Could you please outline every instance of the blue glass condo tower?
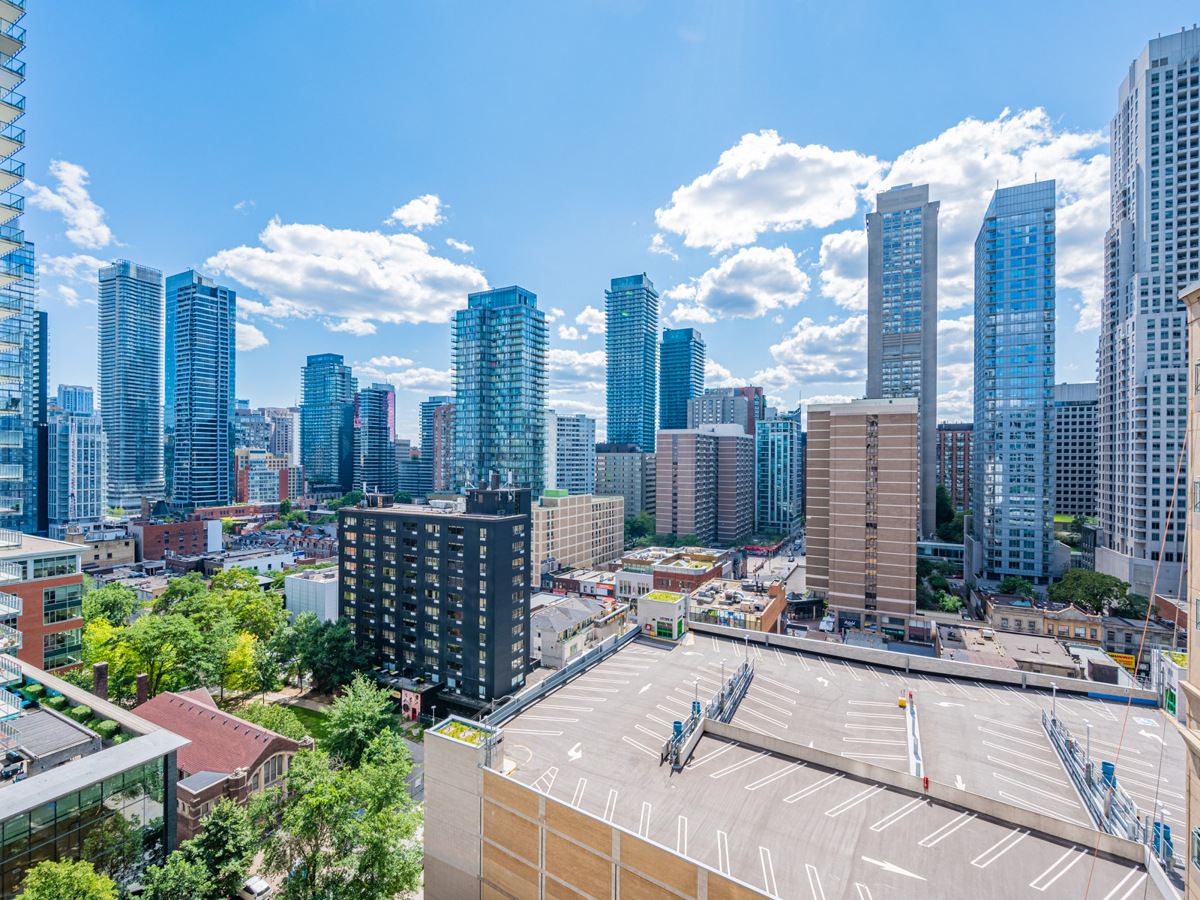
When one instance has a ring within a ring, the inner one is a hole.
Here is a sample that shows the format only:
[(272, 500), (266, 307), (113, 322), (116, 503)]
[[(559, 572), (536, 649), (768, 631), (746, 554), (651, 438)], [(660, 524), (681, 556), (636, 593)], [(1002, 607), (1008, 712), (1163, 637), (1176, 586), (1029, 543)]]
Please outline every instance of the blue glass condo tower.
[(306, 480), (313, 490), (333, 490), (350, 491), (353, 479), (353, 434), (355, 395), (357, 391), (357, 382), (340, 354), (309, 355), (302, 371), (302, 399), (300, 409), (300, 454)]
[(607, 441), (611, 443), (634, 444), (641, 452), (650, 453), (655, 451), (657, 385), (658, 381), (658, 342), (659, 296), (649, 278), (644, 274), (611, 279), (611, 290), (606, 291), (607, 411)]
[(660, 376), (660, 429), (684, 429), (688, 428), (687, 401), (703, 394), (706, 356), (706, 346), (699, 331), (690, 328), (686, 329), (665, 329), (662, 337)]
[(975, 243), (974, 381), (973, 516), (972, 526), (974, 569), (989, 581), (1015, 574), (1039, 585), (1050, 581), (1054, 546), (1055, 354), (1055, 182), (1051, 180), (996, 190)]

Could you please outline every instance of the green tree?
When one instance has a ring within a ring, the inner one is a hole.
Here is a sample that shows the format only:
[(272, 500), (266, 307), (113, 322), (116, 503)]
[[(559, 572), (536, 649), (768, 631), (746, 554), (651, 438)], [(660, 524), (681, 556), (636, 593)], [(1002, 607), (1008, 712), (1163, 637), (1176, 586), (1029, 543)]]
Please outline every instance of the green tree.
[(237, 524), (235, 519), (231, 517), (225, 517), (221, 519), (222, 534), (226, 535), (233, 534)]
[(357, 644), (345, 618), (333, 622), (324, 622), (316, 629), (305, 635), (300, 646), (301, 665), (304, 671), (311, 672), (314, 689), (322, 693), (328, 693), (348, 683), (356, 672), (367, 667), (369, 660), (369, 652)]
[(936, 513), (936, 525), (940, 526), (944, 524), (952, 522), (955, 516), (955, 512), (950, 493), (944, 484), (938, 484), (936, 490), (936, 501), (935, 505)]
[(183, 850), (175, 850), (162, 865), (148, 867), (142, 879), (144, 900), (179, 900), (184, 897), (190, 900), (207, 900), (216, 896), (210, 873), (203, 863), (189, 859)]
[(937, 531), (938, 537), (942, 540), (953, 543), (962, 543), (964, 538), (964, 512), (956, 512), (949, 522), (942, 523), (937, 526)]
[(326, 745), (330, 753), (351, 766), (358, 766), (363, 753), (374, 737), (389, 729), (394, 722), (392, 714), (393, 703), (388, 689), (378, 686), (366, 676), (360, 673), (355, 675), (343, 695), (335, 700), (329, 713)]
[(1019, 596), (1031, 596), (1033, 591), (1033, 586), (1030, 581), (1022, 577), (1013, 575), (1009, 575), (1002, 580), (998, 588), (998, 593)]
[(936, 602), (941, 610), (949, 613), (958, 612), (963, 606), (961, 599), (945, 591), (939, 591), (936, 597)]
[(223, 591), (242, 590), (255, 592), (259, 590), (257, 579), (257, 573), (249, 569), (238, 566), (233, 566), (228, 570), (214, 574), (210, 581), (210, 587), (212, 591)]
[(322, 751), (302, 751), (293, 758), (287, 777), (289, 800), (283, 810), (279, 828), (272, 835), (264, 850), (264, 867), (273, 874), (295, 873), (283, 886), (281, 900), (315, 900), (319, 898), (351, 896), (372, 900), (382, 900), (412, 890), (421, 882), (420, 849), (413, 838), (421, 819), (404, 786), (412, 763), (398, 735), (386, 731), (371, 742), (358, 768), (336, 767)]
[(259, 836), (251, 821), (249, 810), (224, 797), (203, 821), (203, 830), (193, 839), (185, 844), (185, 852), (188, 859), (203, 866), (211, 878), (217, 897), (231, 896), (243, 883), (258, 847)]
[(245, 674), (244, 689), (254, 693), (260, 693), (265, 697), (267, 692), (277, 690), (281, 684), (280, 662), (268, 644), (263, 641), (255, 641), (253, 655), (248, 669)]
[(286, 619), (282, 597), (275, 593), (256, 590), (237, 589), (219, 592), (219, 597), (236, 622), (239, 630), (249, 632), (261, 640), (269, 640)]
[(45, 860), (30, 869), (23, 882), (23, 892), (19, 895), (22, 900), (117, 900), (118, 895), (116, 883), (106, 875), (96, 872), (91, 864), (83, 860), (57, 862)]
[(283, 670), (290, 676), (299, 676), (308, 672), (307, 658), (302, 651), (314, 640), (314, 632), (321, 630), (321, 623), (313, 613), (301, 613), (292, 623), (281, 626), (271, 638), (268, 645)]
[(111, 585), (106, 587), (90, 590), (83, 595), (82, 609), (85, 625), (99, 618), (105, 619), (115, 627), (123, 627), (139, 606), (137, 595), (131, 590), (121, 585)]
[(135, 674), (143, 671), (148, 677), (149, 696), (155, 696), (163, 690), (193, 684), (197, 680), (198, 670), (205, 658), (203, 640), (199, 629), (185, 616), (170, 614), (165, 616), (147, 615), (139, 617), (133, 624), (114, 633), (113, 637), (124, 663)]
[(172, 611), (173, 607), (180, 602), (204, 596), (208, 593), (208, 589), (198, 572), (191, 572), (181, 578), (171, 578), (166, 589), (154, 602), (153, 612), (160, 614)]
[(394, 502), (398, 504), (412, 504), (413, 502), (412, 494), (407, 491), (397, 491), (394, 496)]
[(1093, 613), (1104, 614), (1106, 610), (1121, 603), (1129, 589), (1130, 585), (1114, 576), (1088, 570), (1074, 568), (1067, 571), (1063, 578), (1048, 589), (1047, 597), (1051, 602), (1072, 603)]
[(645, 537), (655, 535), (656, 525), (655, 519), (645, 512), (641, 512), (637, 517), (626, 517), (625, 522), (625, 530), (626, 540), (636, 540)]
[(1145, 620), (1149, 614), (1158, 614), (1158, 606), (1150, 606), (1149, 599), (1144, 595), (1131, 593), (1126, 596), (1111, 610), (1110, 614), (1133, 620)]
[(294, 740), (300, 740), (308, 736), (307, 730), (295, 712), (286, 706), (254, 702), (241, 709), (238, 713), (239, 717)]
[(285, 499), (280, 501), (278, 509), (278, 516), (282, 518), (292, 511), (293, 504), (290, 499)]

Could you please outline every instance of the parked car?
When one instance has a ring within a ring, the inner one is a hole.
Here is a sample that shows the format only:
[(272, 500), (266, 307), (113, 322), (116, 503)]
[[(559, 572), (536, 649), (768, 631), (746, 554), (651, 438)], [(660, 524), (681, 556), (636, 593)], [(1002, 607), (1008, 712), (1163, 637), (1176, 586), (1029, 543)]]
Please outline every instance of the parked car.
[(259, 876), (250, 876), (242, 887), (237, 891), (237, 897), (241, 900), (265, 900), (273, 895), (273, 887)]

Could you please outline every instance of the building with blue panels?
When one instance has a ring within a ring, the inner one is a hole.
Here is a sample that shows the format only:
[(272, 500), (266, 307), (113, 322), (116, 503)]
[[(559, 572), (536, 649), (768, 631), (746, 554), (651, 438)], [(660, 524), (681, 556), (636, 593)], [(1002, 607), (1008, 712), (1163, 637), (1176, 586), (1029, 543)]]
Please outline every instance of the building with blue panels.
[(607, 442), (634, 444), (642, 453), (653, 453), (655, 448), (658, 371), (658, 342), (659, 296), (649, 278), (644, 274), (611, 279), (611, 289), (605, 292), (607, 377)]
[(660, 429), (686, 429), (688, 425), (688, 400), (701, 396), (704, 390), (706, 347), (699, 330), (689, 328), (685, 329), (665, 329), (662, 336), (660, 370)]
[(967, 576), (993, 581), (1013, 574), (1043, 585), (1051, 580), (1054, 551), (1055, 449), (1055, 182), (1051, 180), (996, 190), (975, 243), (975, 373), (972, 514), (967, 545)]
[(802, 513), (802, 438), (800, 410), (757, 422), (755, 434), (756, 450), (756, 502), (755, 531), (792, 534), (799, 526)]
[(395, 389), (390, 383), (372, 385), (357, 392), (355, 399), (354, 426), (354, 488), (365, 492), (394, 494), (398, 489), (398, 465), (395, 434)]
[(354, 399), (357, 392), (357, 382), (340, 354), (309, 355), (302, 371), (302, 398), (300, 408), (300, 458), (310, 490), (349, 491), (353, 480), (353, 453)]

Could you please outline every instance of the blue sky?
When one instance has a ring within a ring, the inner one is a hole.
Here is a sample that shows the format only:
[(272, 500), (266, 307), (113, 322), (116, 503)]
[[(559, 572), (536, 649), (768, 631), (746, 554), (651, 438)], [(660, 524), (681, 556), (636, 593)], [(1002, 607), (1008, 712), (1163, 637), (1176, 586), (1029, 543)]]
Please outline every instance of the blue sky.
[(418, 400), (449, 388), (449, 319), (471, 289), (521, 283), (551, 315), (551, 403), (561, 413), (586, 412), (603, 420), (603, 291), (611, 277), (646, 271), (660, 290), (667, 323), (700, 328), (709, 345), (709, 384), (763, 383), (773, 403), (861, 395), (865, 376), (864, 216), (877, 189), (926, 180), (941, 203), (940, 420), (971, 418), (971, 245), (993, 186), (1054, 176), (1059, 190), (1058, 379), (1093, 380), (1101, 239), (1108, 222), (1107, 130), (1119, 83), (1148, 38), (1194, 22), (1194, 3), (928, 4), (865, 3), (669, 2), (512, 3), (286, 2), (187, 4), (30, 0), (27, 51), (27, 236), (38, 244), (42, 306), (51, 313), (51, 383), (96, 383), (95, 267), (123, 257), (173, 273), (192, 266), (238, 289), (239, 298), (238, 394), (256, 406), (295, 404), (306, 354), (342, 352), (365, 383), (386, 378), (398, 386), (398, 432), (414, 437)]

